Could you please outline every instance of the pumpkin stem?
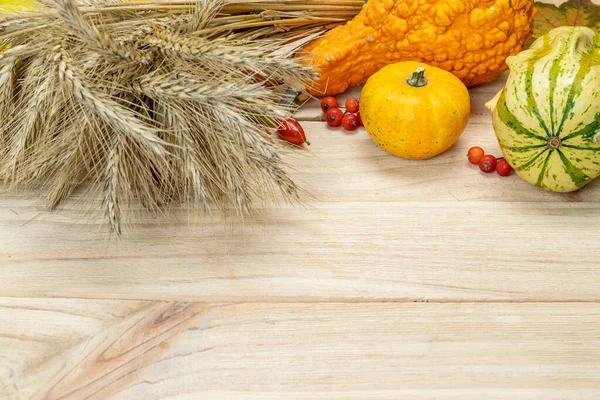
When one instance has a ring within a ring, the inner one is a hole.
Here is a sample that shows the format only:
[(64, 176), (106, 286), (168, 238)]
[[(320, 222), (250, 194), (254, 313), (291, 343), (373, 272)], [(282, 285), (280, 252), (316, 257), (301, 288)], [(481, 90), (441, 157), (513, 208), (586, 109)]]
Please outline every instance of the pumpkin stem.
[(560, 148), (562, 143), (560, 139), (557, 137), (551, 137), (548, 141), (547, 143), (548, 147), (552, 150), (556, 150)]
[(426, 86), (428, 82), (427, 77), (426, 79), (424, 75), (425, 69), (424, 67), (418, 67), (412, 75), (411, 77), (406, 80), (406, 82), (410, 85), (414, 87), (421, 87)]

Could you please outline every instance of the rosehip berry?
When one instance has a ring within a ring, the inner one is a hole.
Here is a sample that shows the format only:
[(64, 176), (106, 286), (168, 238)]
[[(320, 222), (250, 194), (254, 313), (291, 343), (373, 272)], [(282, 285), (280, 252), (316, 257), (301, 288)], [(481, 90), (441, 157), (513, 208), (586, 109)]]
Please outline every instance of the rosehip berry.
[(477, 165), (484, 154), (484, 150), (480, 147), (473, 147), (469, 149), (467, 156), (470, 163), (473, 164)]
[(326, 116), (326, 121), (328, 126), (335, 127), (339, 127), (342, 123), (343, 115), (342, 111), (338, 108), (332, 108), (327, 111)]
[(307, 140), (303, 129), (299, 122), (291, 118), (287, 118), (289, 119), (278, 121), (278, 133), (280, 138), (289, 142), (293, 144), (300, 145), (305, 144), (311, 145)]
[(349, 113), (342, 118), (342, 124), (343, 128), (349, 131), (353, 131), (359, 128), (359, 121), (357, 116), (355, 114)]
[(496, 157), (492, 155), (485, 155), (480, 159), (479, 163), (479, 167), (482, 172), (487, 173), (491, 173), (495, 171), (497, 163)]
[(359, 100), (356, 98), (349, 98), (345, 103), (346, 110), (352, 113), (355, 113), (359, 111)]
[(330, 109), (339, 107), (338, 103), (335, 97), (329, 96), (324, 98), (323, 98), (320, 105), (323, 112), (325, 113)]
[(506, 160), (507, 159), (499, 159), (497, 163), (496, 170), (498, 174), (499, 175), (505, 177), (510, 175), (513, 170), (513, 169)]

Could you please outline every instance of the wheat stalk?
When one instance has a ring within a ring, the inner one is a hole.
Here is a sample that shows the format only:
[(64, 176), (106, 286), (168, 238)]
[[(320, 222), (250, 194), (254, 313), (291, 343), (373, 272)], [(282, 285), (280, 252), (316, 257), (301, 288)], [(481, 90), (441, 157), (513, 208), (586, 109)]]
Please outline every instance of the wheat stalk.
[(112, 231), (120, 235), (121, 233), (121, 212), (120, 201), (121, 195), (120, 191), (121, 181), (121, 154), (120, 141), (117, 139), (110, 150), (107, 157), (106, 174), (106, 196), (105, 200), (106, 208), (106, 213)]
[(89, 205), (100, 194), (107, 223), (113, 233), (121, 234), (139, 204), (157, 214), (176, 203), (205, 210), (217, 208), (226, 212), (232, 208), (242, 216), (250, 212), (256, 202), (300, 201), (300, 190), (286, 172), (288, 168), (281, 155), (290, 148), (268, 134), (280, 119), (290, 117), (298, 106), (290, 101), (288, 92), (304, 91), (316, 75), (293, 55), (298, 48), (334, 24), (344, 20), (360, 5), (353, 0), (337, 0), (234, 3), (208, 0), (151, 1), (139, 4), (110, 1), (43, 0), (44, 6), (29, 14), (13, 14), (0, 18), (0, 42), (10, 47), (0, 54), (0, 175), (12, 188), (37, 187), (44, 194), (47, 208), (54, 209), (85, 181), (88, 189), (83, 199)]
[(54, 80), (50, 74), (36, 87), (25, 108), (23, 115), (18, 124), (12, 128), (9, 139), (11, 141), (8, 147), (9, 150), (3, 163), (3, 168), (8, 176), (13, 181), (17, 182), (23, 179), (17, 175), (17, 170), (19, 162), (27, 156), (26, 151), (27, 147), (37, 140), (42, 130), (36, 129), (44, 104), (53, 93), (52, 85)]
[(210, 23), (214, 20), (218, 13), (222, 8), (224, 4), (223, 0), (196, 0), (194, 12), (187, 25), (184, 31), (192, 32), (204, 29), (208, 27)]
[(148, 147), (158, 155), (164, 157), (166, 150), (164, 146), (166, 143), (157, 136), (156, 130), (149, 126), (141, 120), (129, 109), (124, 107), (104, 93), (93, 89), (85, 84), (79, 77), (74, 66), (68, 64), (69, 58), (61, 48), (56, 47), (54, 61), (58, 66), (60, 80), (68, 90), (72, 92), (76, 99), (88, 107), (90, 111), (95, 113), (115, 129), (128, 135), (133, 139)]
[(142, 53), (139, 49), (117, 42), (107, 33), (100, 29), (95, 25), (87, 21), (74, 0), (54, 0), (58, 14), (69, 27), (72, 35), (77, 37), (86, 41), (88, 45), (97, 50), (101, 50), (107, 56), (113, 56), (128, 60), (138, 61), (142, 63), (147, 63), (151, 61), (150, 56)]
[[(15, 95), (14, 90), (16, 83), (16, 75), (17, 59), (8, 59), (6, 63), (0, 69), (0, 164), (5, 159), (8, 148), (7, 126), (14, 109), (14, 103), (13, 98)], [(6, 171), (0, 168), (0, 179), (5, 179)]]
[[(0, 115), (5, 116), (10, 115), (12, 111), (14, 91), (16, 83), (16, 75), (17, 59), (13, 58), (7, 61), (0, 69)], [(4, 121), (0, 121), (0, 129), (4, 128)]]
[[(82, 137), (89, 134), (87, 121), (83, 120), (78, 125), (72, 124), (60, 139), (51, 144), (46, 150), (49, 156), (46, 160), (55, 160), (56, 166), (50, 170), (47, 187), (48, 191), (46, 198), (46, 208), (50, 210), (54, 209), (64, 200), (69, 197), (78, 184), (80, 184), (85, 176), (85, 163), (83, 159), (82, 144)], [(41, 166), (37, 166), (37, 170), (44, 168)]]

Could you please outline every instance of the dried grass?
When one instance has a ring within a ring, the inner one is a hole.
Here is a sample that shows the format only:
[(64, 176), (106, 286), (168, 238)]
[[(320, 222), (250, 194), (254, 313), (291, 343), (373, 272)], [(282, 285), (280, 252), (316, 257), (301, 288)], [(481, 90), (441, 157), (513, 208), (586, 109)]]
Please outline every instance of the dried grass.
[[(209, 0), (185, 0), (137, 3), (108, 1), (43, 0), (44, 6), (33, 13), (0, 17), (0, 42), (8, 43), (11, 47), (0, 56), (0, 177), (13, 188), (32, 187), (43, 191), (48, 209), (54, 209), (84, 182), (89, 182), (89, 204), (94, 202), (93, 195), (101, 194), (105, 217), (113, 233), (120, 234), (134, 203), (140, 203), (149, 210), (160, 212), (169, 205), (180, 204), (201, 209), (234, 209), (244, 215), (256, 200), (268, 202), (281, 197), (287, 201), (299, 201), (298, 188), (288, 175), (280, 154), (286, 147), (265, 132), (280, 119), (290, 116), (296, 107), (284, 90), (303, 91), (315, 77), (312, 71), (292, 58), (295, 49), (313, 35), (318, 35), (327, 24), (344, 22), (360, 9), (358, 1), (287, 1), (283, 3), (225, 3)], [(322, 17), (329, 9), (335, 17)]]

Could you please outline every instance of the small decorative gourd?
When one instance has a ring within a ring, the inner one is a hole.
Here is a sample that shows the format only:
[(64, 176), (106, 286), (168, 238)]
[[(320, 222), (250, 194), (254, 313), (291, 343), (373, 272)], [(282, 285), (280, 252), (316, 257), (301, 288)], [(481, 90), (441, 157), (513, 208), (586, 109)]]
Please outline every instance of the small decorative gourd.
[(570, 192), (578, 189), (600, 175), (600, 84), (600, 35), (585, 27), (558, 27), (536, 40), (529, 49), (507, 59), (510, 73), (504, 88), (486, 105), (492, 112), (494, 130), (505, 157), (518, 175), (529, 183), (553, 192)]
[(370, 77), (362, 90), (360, 100), (360, 112), (365, 128), (374, 142), (385, 150), (397, 156), (412, 159), (425, 159), (440, 154), (454, 144), (465, 128), (470, 114), (470, 98), (467, 88), (456, 76), (444, 70), (418, 62), (409, 61), (388, 65)]
[(536, 11), (533, 0), (368, 0), (355, 18), (346, 24), (333, 29), (307, 45), (300, 54), (303, 60), (314, 67), (320, 78), (313, 84), (313, 94), (321, 95), (342, 93), (347, 87), (361, 85), (373, 74), (386, 65), (404, 61), (418, 61), (449, 71), (461, 79), (467, 87), (491, 81), (506, 69), (505, 57), (519, 53), (533, 31), (533, 22)]

